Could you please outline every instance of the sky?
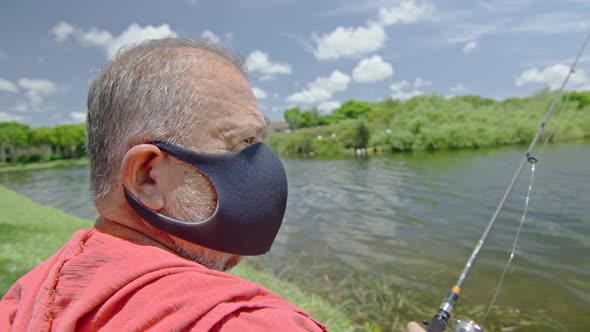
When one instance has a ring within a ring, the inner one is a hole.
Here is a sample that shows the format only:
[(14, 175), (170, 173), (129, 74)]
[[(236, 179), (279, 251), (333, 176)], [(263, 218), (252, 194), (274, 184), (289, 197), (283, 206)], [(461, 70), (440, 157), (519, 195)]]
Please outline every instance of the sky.
[[(448, 97), (460, 95), (477, 95), (497, 99), (528, 96), (543, 88), (558, 89), (590, 29), (590, 0), (478, 0), (474, 1), (392, 0), (212, 0), (54, 1), (2, 0), (0, 16), (0, 122), (15, 121), (35, 127), (85, 122), (87, 89), (102, 65), (112, 57), (121, 46), (151, 38), (179, 36), (219, 43), (240, 53), (248, 70), (248, 78), (263, 114), (272, 120), (282, 119), (284, 110), (295, 106), (304, 109), (316, 108), (323, 114), (328, 114), (349, 99), (372, 102), (393, 98), (403, 100), (419, 95), (435, 93)], [(571, 90), (590, 90), (590, 50), (586, 50), (567, 88)]]

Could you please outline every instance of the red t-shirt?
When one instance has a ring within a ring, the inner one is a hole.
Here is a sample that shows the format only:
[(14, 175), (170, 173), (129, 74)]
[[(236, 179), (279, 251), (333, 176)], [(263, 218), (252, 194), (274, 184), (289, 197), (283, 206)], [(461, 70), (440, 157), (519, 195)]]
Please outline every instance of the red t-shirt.
[(139, 331), (150, 330), (159, 331), (327, 331), (327, 329), (300, 309), (265, 289), (252, 283), (225, 273), (211, 270), (156, 247), (128, 241), (93, 230), (78, 231), (69, 242), (52, 257), (18, 280), (0, 302), (0, 331), (72, 331), (76, 330)]

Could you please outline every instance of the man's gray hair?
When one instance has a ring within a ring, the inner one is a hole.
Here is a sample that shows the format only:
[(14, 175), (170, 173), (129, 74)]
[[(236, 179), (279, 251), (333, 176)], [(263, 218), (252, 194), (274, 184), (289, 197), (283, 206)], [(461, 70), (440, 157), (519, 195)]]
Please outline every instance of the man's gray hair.
[[(105, 64), (90, 87), (87, 102), (88, 111), (86, 132), (87, 138), (87, 150), (90, 164), (91, 188), (95, 199), (104, 198), (109, 192), (120, 170), (123, 158), (128, 149), (135, 145), (152, 141), (163, 140), (178, 144), (187, 144), (189, 132), (199, 123), (208, 107), (197, 93), (198, 89), (191, 80), (191, 69), (216, 55), (226, 59), (246, 76), (241, 58), (232, 52), (218, 45), (186, 39), (169, 37), (169, 38), (146, 41), (120, 51), (113, 60)], [(189, 52), (196, 50), (205, 52)]]

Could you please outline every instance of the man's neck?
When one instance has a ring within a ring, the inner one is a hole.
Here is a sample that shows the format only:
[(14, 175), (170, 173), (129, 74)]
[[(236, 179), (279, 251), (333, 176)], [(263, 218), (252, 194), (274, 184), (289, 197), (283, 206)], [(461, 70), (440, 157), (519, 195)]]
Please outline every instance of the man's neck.
[(149, 236), (137, 230), (112, 220), (99, 216), (96, 221), (94, 226), (96, 230), (102, 233), (106, 234), (129, 241), (136, 242), (160, 248), (172, 253), (176, 254), (175, 252), (161, 243), (155, 240)]

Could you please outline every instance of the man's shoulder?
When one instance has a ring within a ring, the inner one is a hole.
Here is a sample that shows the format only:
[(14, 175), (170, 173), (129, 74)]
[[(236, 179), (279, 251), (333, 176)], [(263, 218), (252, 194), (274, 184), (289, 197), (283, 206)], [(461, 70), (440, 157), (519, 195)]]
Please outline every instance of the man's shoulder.
[[(98, 314), (118, 311), (116, 315), (126, 322), (124, 327), (119, 324), (118, 328), (132, 327), (142, 329), (145, 324), (167, 328), (174, 326), (183, 329), (210, 330), (216, 327), (222, 331), (249, 331), (241, 329), (243, 322), (249, 322), (249, 326), (260, 324), (279, 327), (283, 318), (287, 319), (295, 326), (318, 326), (309, 315), (289, 302), (258, 285), (230, 274), (209, 269), (161, 249), (132, 243), (120, 243), (113, 246), (111, 242), (107, 247), (119, 248), (112, 253), (104, 244), (94, 249), (110, 257), (99, 270), (110, 271), (107, 281), (103, 275), (99, 288), (95, 283), (96, 294), (87, 294), (91, 296), (105, 293), (103, 289), (112, 289), (113, 293), (104, 302)], [(299, 330), (321, 331), (321, 329), (303, 329)], [(111, 318), (111, 323), (115, 323), (117, 319)], [(103, 321), (96, 316), (94, 321)], [(237, 327), (228, 330), (227, 326)]]
[(215, 271), (204, 272), (197, 269), (191, 269), (177, 272), (161, 278), (152, 284), (146, 285), (126, 303), (130, 312), (134, 311), (133, 307), (142, 308), (153, 308), (154, 313), (147, 313), (146, 317), (156, 317), (163, 311), (169, 310), (169, 314), (162, 317), (155, 325), (163, 327), (175, 326), (183, 330), (206, 331), (265, 331), (270, 330), (293, 331), (327, 331), (324, 327), (305, 312), (291, 303), (260, 286), (248, 281), (226, 273)]

